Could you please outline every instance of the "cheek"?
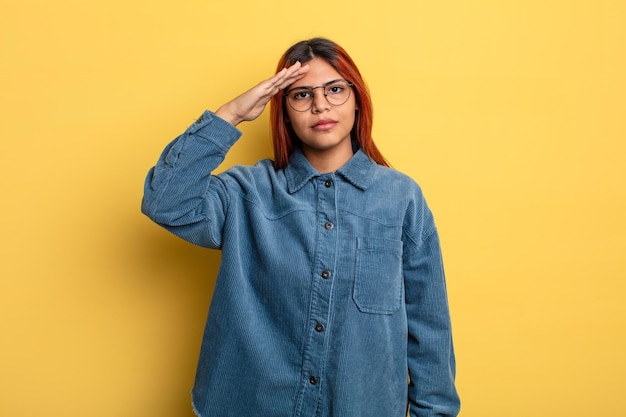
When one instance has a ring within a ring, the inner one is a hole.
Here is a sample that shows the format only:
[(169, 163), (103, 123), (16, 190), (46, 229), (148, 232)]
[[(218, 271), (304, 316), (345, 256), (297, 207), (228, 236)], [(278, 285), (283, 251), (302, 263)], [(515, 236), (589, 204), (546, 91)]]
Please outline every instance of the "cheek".
[(351, 131), (354, 127), (356, 123), (356, 117), (357, 117), (355, 108), (354, 110), (353, 108), (351, 111), (347, 112), (346, 117), (345, 115), (346, 120), (349, 120), (350, 129)]
[(305, 119), (301, 113), (298, 113), (292, 110), (293, 111), (287, 111), (287, 121), (297, 135), (300, 135), (306, 123)]
[(287, 124), (291, 124), (293, 127), (294, 122), (297, 120), (297, 116), (293, 110), (291, 109), (286, 105), (285, 106), (284, 111), (285, 117), (285, 121)]
[(346, 116), (347, 118), (351, 118), (352, 122), (352, 128), (356, 122), (358, 107), (358, 106), (355, 100), (351, 97), (349, 104), (350, 104), (346, 109)]

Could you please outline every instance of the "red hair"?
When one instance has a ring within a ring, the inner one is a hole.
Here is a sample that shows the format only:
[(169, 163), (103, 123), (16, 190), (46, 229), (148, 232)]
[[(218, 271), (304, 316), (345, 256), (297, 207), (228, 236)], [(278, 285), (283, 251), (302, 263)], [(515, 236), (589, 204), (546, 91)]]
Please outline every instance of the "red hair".
[[(320, 58), (326, 61), (345, 79), (352, 83), (356, 98), (357, 111), (354, 125), (351, 132), (351, 140), (371, 159), (378, 164), (385, 166), (390, 166), (376, 146), (371, 135), (373, 122), (373, 108), (369, 91), (356, 65), (344, 49), (332, 41), (322, 38), (315, 38), (299, 42), (287, 50), (278, 62), (277, 71), (290, 66), (298, 61), (303, 64), (315, 58)], [(272, 97), (270, 105), (270, 120), (274, 152), (274, 165), (277, 170), (287, 166), (289, 158), (295, 147), (299, 146), (300, 140), (286, 120), (285, 101), (283, 94), (279, 93)]]

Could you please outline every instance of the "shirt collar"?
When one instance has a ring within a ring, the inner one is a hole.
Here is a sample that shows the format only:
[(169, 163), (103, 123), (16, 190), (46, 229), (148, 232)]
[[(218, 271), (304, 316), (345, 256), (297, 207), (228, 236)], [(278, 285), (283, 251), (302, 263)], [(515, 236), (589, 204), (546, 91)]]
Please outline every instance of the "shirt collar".
[[(353, 157), (343, 166), (336, 171), (354, 186), (362, 190), (366, 190), (371, 183), (374, 176), (377, 164), (364, 154), (361, 150), (357, 150)], [(300, 189), (311, 179), (321, 174), (314, 168), (313, 168), (300, 149), (296, 148), (290, 157), (289, 163), (284, 170), (287, 182), (289, 193), (295, 193)]]

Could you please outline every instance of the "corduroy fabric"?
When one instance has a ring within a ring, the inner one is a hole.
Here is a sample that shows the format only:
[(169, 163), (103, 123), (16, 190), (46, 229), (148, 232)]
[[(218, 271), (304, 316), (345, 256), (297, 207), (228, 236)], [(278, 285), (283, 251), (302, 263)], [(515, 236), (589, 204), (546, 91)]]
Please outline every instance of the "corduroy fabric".
[(445, 280), (438, 236), (433, 217), (418, 185), (404, 174), (372, 163), (360, 150), (337, 173), (318, 173), (299, 150), (293, 153), (287, 168), (277, 171), (268, 159), (251, 166), (236, 166), (218, 175), (211, 174), (242, 133), (210, 112), (206, 112), (190, 128), (168, 145), (146, 180), (142, 209), (151, 219), (182, 238), (197, 245), (223, 250), (220, 268), (205, 329), (192, 397), (195, 412), (202, 417), (405, 417), (408, 404), (413, 417), (456, 416), (460, 402), (454, 385), (455, 365)]

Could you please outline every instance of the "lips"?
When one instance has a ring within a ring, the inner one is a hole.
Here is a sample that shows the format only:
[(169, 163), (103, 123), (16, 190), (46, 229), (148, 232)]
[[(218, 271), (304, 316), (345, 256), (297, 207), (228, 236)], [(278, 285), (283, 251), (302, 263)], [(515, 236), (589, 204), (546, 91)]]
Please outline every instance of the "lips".
[(330, 119), (323, 119), (313, 124), (312, 128), (316, 130), (326, 130), (330, 129), (335, 126), (338, 122), (334, 120)]

